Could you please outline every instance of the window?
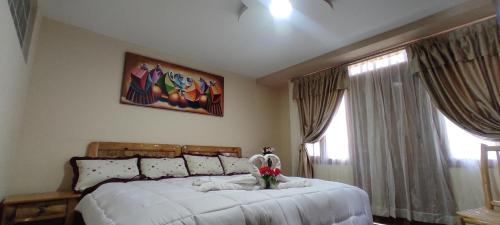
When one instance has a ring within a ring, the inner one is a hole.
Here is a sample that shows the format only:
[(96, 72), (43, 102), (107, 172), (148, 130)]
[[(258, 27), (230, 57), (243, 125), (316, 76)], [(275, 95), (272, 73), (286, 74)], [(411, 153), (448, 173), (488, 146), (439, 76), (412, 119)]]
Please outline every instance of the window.
[(360, 75), (366, 72), (375, 70), (379, 69), (393, 65), (399, 64), (407, 61), (407, 57), (406, 52), (405, 50), (402, 50), (380, 56), (373, 59), (368, 60), (349, 66), (349, 75), (351, 76), (355, 76)]
[[(348, 129), (347, 126), (347, 118), (345, 104), (345, 97), (344, 97), (325, 134), (319, 142), (307, 144), (308, 153), (315, 162), (321, 162), (344, 161), (349, 160)], [(367, 72), (402, 63), (407, 61), (406, 51), (404, 50), (394, 52), (371, 59), (349, 66), (349, 76), (357, 76), (365, 74)]]
[(23, 49), (23, 54), (26, 60), (31, 37), (31, 33), (34, 25), (34, 20), (33, 5), (36, 5), (36, 2), (32, 0), (7, 0), (9, 5), (9, 6), (17, 33), (18, 38), (22, 49)]
[(313, 157), (320, 157), (320, 142), (316, 142), (314, 143), (310, 143), (306, 144), (306, 147), (309, 155)]
[[(442, 116), (445, 121), (446, 129), (448, 140), (448, 144), (450, 152), (450, 158), (457, 160), (479, 160), (481, 151), (481, 144), (484, 144), (492, 146), (497, 144), (495, 142), (487, 141), (477, 137), (469, 133), (455, 124), (444, 116)], [(495, 156), (494, 152), (490, 152), (493, 154), (488, 156), (490, 158)]]
[(349, 158), (348, 141), (348, 137), (347, 122), (345, 104), (345, 97), (342, 98), (341, 103), (337, 112), (331, 122), (328, 129), (325, 134), (326, 154), (329, 159), (343, 160), (347, 160)]
[(308, 150), (309, 155), (314, 157), (318, 159), (335, 160), (344, 161), (349, 159), (348, 138), (347, 121), (345, 105), (345, 97), (342, 98), (339, 108), (333, 118), (323, 138), (319, 142), (308, 144), (306, 146)]
[[(324, 136), (319, 142), (307, 144), (308, 153), (312, 157), (314, 161), (332, 160), (343, 161), (349, 159), (347, 121), (345, 105), (345, 100), (342, 99), (341, 105), (328, 128)], [(447, 139), (451, 158), (455, 160), (480, 160), (481, 144), (485, 144), (491, 146), (500, 145), (500, 143), (484, 140), (466, 131), (449, 120), (443, 115), (441, 115), (445, 122)], [(368, 72), (408, 61), (405, 49), (399, 51), (384, 55), (371, 59), (349, 66), (349, 76), (363, 76)], [(492, 151), (489, 158), (497, 156)]]

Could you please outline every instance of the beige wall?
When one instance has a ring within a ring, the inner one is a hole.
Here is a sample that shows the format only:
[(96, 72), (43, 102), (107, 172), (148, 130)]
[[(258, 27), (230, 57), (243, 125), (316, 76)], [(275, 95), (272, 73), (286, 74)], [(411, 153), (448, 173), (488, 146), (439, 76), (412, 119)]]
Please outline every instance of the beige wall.
[(293, 84), (290, 82), (288, 82), (288, 98), (287, 100), (289, 105), (290, 115), (290, 131), (288, 132), (290, 136), (291, 153), (291, 157), (290, 157), (292, 161), (288, 163), (292, 165), (292, 171), (293, 175), (297, 175), (298, 167), (299, 146), (301, 142), (299, 122), (298, 107), (295, 100), (293, 100)]
[[(27, 90), (29, 82), (31, 63), (31, 56), (37, 45), (31, 44), (30, 54), (28, 58), (28, 62), (25, 62), (7, 1), (0, 1), (0, 67), (2, 71), (0, 74), (0, 164), (0, 201), (5, 196), (9, 182), (8, 177), (9, 172), (13, 172), (12, 168), (11, 157), (16, 148), (16, 143), (19, 137)], [(36, 41), (37, 35), (38, 25), (35, 24), (32, 41)]]
[[(10, 177), (9, 193), (24, 193), (54, 190), (58, 188), (68, 189), (71, 175), (67, 162), (71, 157), (84, 155), (88, 143), (95, 140), (211, 145), (241, 146), (246, 157), (260, 151), (261, 145), (284, 146), (279, 139), (279, 115), (276, 107), (279, 97), (279, 91), (256, 84), (256, 80), (231, 74), (225, 71), (209, 67), (198, 62), (187, 61), (81, 29), (44, 18), (42, 22), (37, 52), (34, 62), (22, 132), (22, 139), (15, 155), (15, 171)], [(223, 118), (203, 115), (119, 104), (120, 89), (122, 78), (124, 53), (127, 51), (141, 54), (218, 74), (225, 77), (225, 110)]]
[(292, 159), (291, 160), (292, 155), (289, 131), (290, 131), (290, 110), (288, 102), (288, 87), (289, 86), (285, 85), (279, 88), (279, 129), (279, 139), (283, 145), (278, 146), (277, 152), (282, 162), (282, 167), (283, 173), (288, 175), (292, 174), (292, 167), (291, 163)]

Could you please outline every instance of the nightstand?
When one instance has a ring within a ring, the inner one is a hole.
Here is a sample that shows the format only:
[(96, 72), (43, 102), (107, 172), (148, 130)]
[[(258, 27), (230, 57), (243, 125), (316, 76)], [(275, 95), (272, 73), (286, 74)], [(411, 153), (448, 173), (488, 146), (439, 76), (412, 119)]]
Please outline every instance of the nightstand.
[(10, 196), (6, 198), (3, 203), (3, 213), (1, 223), (1, 225), (10, 225), (20, 223), (55, 219), (60, 218), (65, 218), (65, 225), (72, 225), (74, 221), (74, 209), (81, 195), (71, 192), (52, 192), (50, 193), (46, 193), (26, 195), (22, 195)]

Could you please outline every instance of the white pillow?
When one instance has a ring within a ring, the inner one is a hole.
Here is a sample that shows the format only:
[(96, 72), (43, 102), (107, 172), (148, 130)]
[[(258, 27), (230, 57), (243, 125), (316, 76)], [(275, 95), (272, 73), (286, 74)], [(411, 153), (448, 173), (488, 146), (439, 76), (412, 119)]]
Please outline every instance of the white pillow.
[(131, 179), (139, 176), (138, 162), (138, 158), (122, 159), (103, 159), (81, 158), (73, 158), (71, 163), (74, 169), (75, 175), (77, 180), (74, 183), (74, 191), (83, 191), (88, 188), (92, 187), (104, 181), (112, 178)]
[(220, 160), (222, 164), (225, 174), (226, 175), (242, 174), (246, 174), (250, 173), (249, 170), (250, 164), (247, 158), (230, 157), (226, 156), (219, 155)]
[(141, 173), (147, 177), (153, 179), (172, 177), (185, 177), (190, 176), (186, 168), (184, 158), (141, 158), (140, 163)]
[(211, 157), (213, 156), (204, 156), (188, 155), (184, 155), (190, 175), (223, 175), (224, 173), (222, 166), (218, 157), (217, 156)]

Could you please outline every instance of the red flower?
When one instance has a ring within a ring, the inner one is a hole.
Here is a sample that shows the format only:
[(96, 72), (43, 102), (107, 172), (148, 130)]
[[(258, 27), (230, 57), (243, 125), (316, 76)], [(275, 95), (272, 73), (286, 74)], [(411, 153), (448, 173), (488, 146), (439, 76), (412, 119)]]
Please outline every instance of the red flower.
[(279, 168), (275, 168), (273, 174), (275, 176), (281, 175), (280, 174), (281, 172)]
[(270, 172), (270, 168), (266, 166), (262, 167), (259, 169), (260, 174), (264, 175), (265, 174), (269, 173)]
[(273, 169), (267, 166), (264, 166), (260, 168), (259, 171), (261, 175), (277, 176), (281, 174), (281, 170), (278, 168)]

